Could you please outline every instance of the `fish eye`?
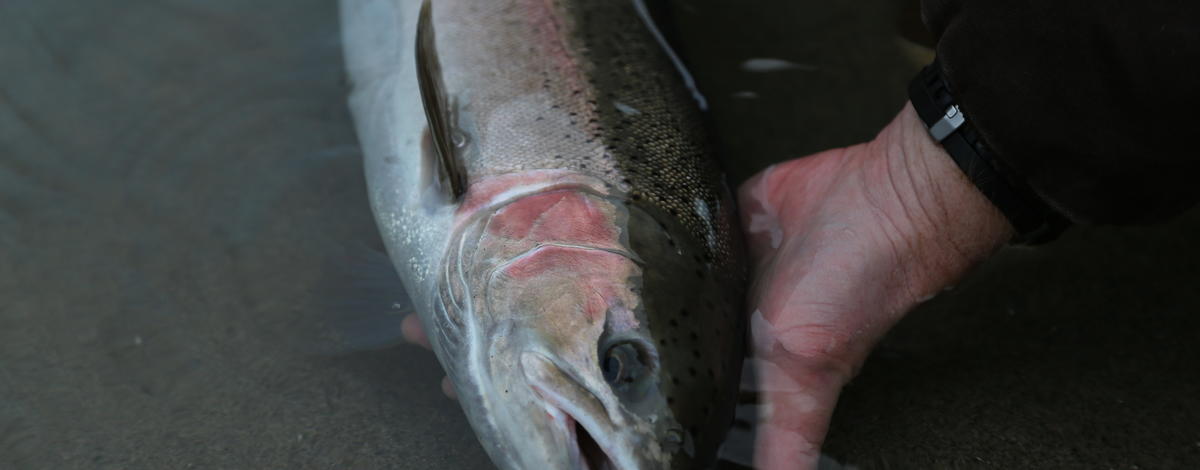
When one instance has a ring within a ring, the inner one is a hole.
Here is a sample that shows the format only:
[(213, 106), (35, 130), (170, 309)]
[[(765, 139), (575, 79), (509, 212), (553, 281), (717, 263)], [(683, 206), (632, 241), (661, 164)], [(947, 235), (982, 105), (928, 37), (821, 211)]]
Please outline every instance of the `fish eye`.
[(614, 383), (622, 378), (623, 366), (621, 358), (613, 353), (605, 357), (602, 368), (605, 380), (610, 383)]
[(644, 355), (636, 343), (628, 341), (623, 341), (610, 346), (605, 352), (601, 362), (601, 367), (605, 380), (613, 386), (619, 386), (633, 382), (645, 374), (647, 367), (643, 359)]

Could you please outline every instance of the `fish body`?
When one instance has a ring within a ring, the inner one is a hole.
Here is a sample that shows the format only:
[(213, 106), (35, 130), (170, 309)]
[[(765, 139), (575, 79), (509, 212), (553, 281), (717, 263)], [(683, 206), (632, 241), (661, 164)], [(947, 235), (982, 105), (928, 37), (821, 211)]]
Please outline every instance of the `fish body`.
[(697, 107), (636, 2), (574, 0), (342, 0), (341, 11), (347, 68), (352, 86), (350, 105), (363, 149), (370, 202), (385, 245), (474, 430), (493, 461), (502, 469), (684, 469), (710, 466), (732, 417), (744, 346), (742, 247), (735, 231), (732, 202), (703, 134)]

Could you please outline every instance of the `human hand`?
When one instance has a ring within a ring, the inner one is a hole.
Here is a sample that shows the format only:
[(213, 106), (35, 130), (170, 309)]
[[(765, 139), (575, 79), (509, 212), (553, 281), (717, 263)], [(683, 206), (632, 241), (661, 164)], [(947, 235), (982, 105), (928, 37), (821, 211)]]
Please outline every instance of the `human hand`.
[(876, 341), (909, 310), (952, 284), (970, 268), (1010, 239), (1013, 231), (1004, 217), (968, 180), (942, 148), (932, 140), (910, 104), (872, 141), (797, 159), (768, 168), (745, 183), (739, 192), (743, 223), (755, 269), (749, 299), (753, 348), (762, 404), (755, 453), (756, 467), (766, 470), (790, 470), (814, 467), (840, 390), (854, 376)]

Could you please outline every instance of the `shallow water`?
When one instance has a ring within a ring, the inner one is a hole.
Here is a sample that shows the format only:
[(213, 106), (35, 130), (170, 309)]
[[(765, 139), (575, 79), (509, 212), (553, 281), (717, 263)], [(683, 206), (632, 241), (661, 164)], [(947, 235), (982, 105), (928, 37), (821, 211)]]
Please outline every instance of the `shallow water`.
[[(316, 345), (321, 325), (337, 309), (324, 286), (365, 247), (376, 243), (344, 96), (335, 3), (315, 0), (227, 0), (90, 2), (82, 0), (0, 1), (0, 468), (488, 468), (485, 458), (455, 403), (441, 396), (433, 355), (409, 346), (334, 356)], [(835, 417), (827, 448), (836, 459), (865, 468), (1185, 468), (1200, 465), (1200, 262), (1200, 213), (1194, 211), (1170, 224), (1148, 229), (1078, 229), (1044, 250), (1008, 249), (953, 291), (926, 304), (896, 328), (847, 391)], [(919, 54), (895, 37), (902, 4), (883, 0), (861, 2), (676, 0), (672, 26), (706, 96), (732, 179), (741, 179), (772, 162), (870, 138), (898, 109)]]

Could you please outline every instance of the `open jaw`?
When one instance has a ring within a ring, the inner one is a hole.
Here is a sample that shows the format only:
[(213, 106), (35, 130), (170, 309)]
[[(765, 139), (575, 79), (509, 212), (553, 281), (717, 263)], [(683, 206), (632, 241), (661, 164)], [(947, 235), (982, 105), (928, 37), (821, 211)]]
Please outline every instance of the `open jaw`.
[(547, 411), (556, 428), (566, 436), (567, 448), (572, 464), (572, 470), (621, 470), (609, 455), (609, 451), (604, 448), (592, 435), (584, 425), (567, 412), (562, 409), (547, 403)]

